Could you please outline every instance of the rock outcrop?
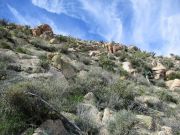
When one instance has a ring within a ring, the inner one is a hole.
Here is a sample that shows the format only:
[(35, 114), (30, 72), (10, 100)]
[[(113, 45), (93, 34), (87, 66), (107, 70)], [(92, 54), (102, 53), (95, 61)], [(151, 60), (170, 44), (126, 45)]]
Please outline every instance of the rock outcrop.
[(44, 25), (41, 25), (36, 28), (32, 29), (32, 35), (36, 37), (36, 36), (40, 36), (45, 39), (51, 39), (53, 36), (53, 31), (51, 27), (47, 24), (42, 24)]
[(106, 49), (108, 53), (114, 53), (120, 50), (123, 50), (124, 47), (122, 46), (124, 45), (116, 44), (115, 45), (111, 43), (109, 44), (105, 44), (104, 46)]
[(156, 66), (152, 68), (154, 74), (154, 78), (157, 79), (165, 79), (166, 75), (166, 70), (167, 70), (165, 66), (164, 67), (161, 63), (157, 63), (157, 65)]
[(173, 90), (180, 89), (180, 79), (174, 79), (176, 80), (172, 80), (166, 81), (166, 86), (171, 90)]

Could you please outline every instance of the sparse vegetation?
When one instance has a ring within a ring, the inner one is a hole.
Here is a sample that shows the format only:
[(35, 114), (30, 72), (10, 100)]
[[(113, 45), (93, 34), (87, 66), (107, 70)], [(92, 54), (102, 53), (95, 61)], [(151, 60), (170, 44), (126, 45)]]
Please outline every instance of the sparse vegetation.
[(114, 71), (115, 64), (114, 63), (114, 62), (109, 59), (107, 55), (101, 55), (99, 59), (99, 65), (103, 68), (110, 71)]
[(116, 114), (116, 115), (114, 120), (110, 121), (108, 128), (108, 129), (110, 133), (110, 134), (115, 135), (131, 135), (135, 134), (135, 129), (133, 129), (137, 121), (135, 117), (131, 112), (124, 110), (121, 111)]
[[(180, 110), (179, 89), (179, 85), (176, 85), (177, 89), (173, 91), (168, 86), (166, 81), (176, 79), (180, 79), (179, 57), (174, 55), (170, 58), (161, 56), (157, 56), (153, 53), (147, 53), (135, 47), (122, 46), (121, 50), (109, 54), (106, 49), (108, 43), (93, 41), (86, 41), (67, 36), (53, 34), (45, 40), (42, 36), (35, 35), (30, 26), (22, 26), (0, 20), (0, 117), (0, 134), (5, 135), (18, 135), (24, 133), (28, 135), (33, 134), (36, 129), (48, 119), (54, 120), (61, 119), (62, 123), (66, 130), (71, 130), (73, 125), (78, 126), (83, 133), (89, 135), (95, 135), (104, 132), (114, 135), (133, 135), (142, 133), (142, 131), (148, 134), (158, 134), (162, 126), (169, 126), (174, 132), (179, 130)], [(156, 79), (152, 68), (154, 60), (165, 66), (169, 72), (165, 78), (161, 79)], [(132, 69), (137, 72), (132, 73), (122, 66), (123, 62), (128, 62), (132, 65)], [(51, 44), (50, 40), (56, 38), (58, 39), (57, 44)], [(98, 51), (91, 56), (89, 53), (93, 51)], [(137, 120), (138, 116), (142, 117), (142, 121)], [(114, 41), (112, 44), (117, 45)], [(66, 116), (69, 119), (65, 120)]]

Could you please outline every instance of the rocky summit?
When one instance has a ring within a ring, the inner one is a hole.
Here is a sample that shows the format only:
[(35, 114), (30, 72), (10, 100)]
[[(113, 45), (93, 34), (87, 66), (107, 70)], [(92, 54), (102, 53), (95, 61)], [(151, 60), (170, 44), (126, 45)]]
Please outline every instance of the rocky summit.
[(0, 20), (0, 134), (3, 135), (180, 135), (180, 56), (171, 54), (169, 57), (157, 56), (155, 53), (142, 51), (135, 46), (111, 42), (86, 41), (68, 36), (56, 35), (48, 24), (43, 24), (34, 28), (27, 26), (18, 25), (13, 23), (9, 23), (4, 20)]

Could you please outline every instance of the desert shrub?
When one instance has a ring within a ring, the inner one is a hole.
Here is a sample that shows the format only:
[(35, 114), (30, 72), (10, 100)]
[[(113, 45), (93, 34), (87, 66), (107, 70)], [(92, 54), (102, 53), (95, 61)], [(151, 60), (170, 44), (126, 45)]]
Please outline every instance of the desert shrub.
[(91, 120), (89, 116), (88, 118), (88, 115), (86, 111), (83, 111), (85, 110), (81, 107), (78, 107), (77, 110), (77, 115), (80, 116), (76, 119), (75, 120), (76, 125), (79, 127), (80, 127), (80, 128), (85, 134), (90, 135), (97, 135), (98, 133), (98, 129), (96, 125), (92, 120), (92, 118)]
[(68, 41), (67, 36), (59, 35), (57, 38), (62, 42), (67, 42)]
[(17, 37), (25, 39), (27, 38), (27, 36), (23, 31), (19, 29), (15, 29), (14, 31), (14, 35)]
[(156, 80), (154, 81), (154, 85), (161, 87), (166, 87), (166, 85), (164, 81), (165, 80), (160, 79), (162, 80)]
[(115, 56), (119, 58), (119, 61), (123, 61), (122, 62), (126, 61), (126, 60), (129, 56), (127, 51), (126, 48), (122, 48), (124, 49), (120, 51), (114, 53)]
[(48, 71), (50, 67), (49, 63), (50, 64), (46, 56), (45, 55), (41, 55), (39, 56), (40, 62), (40, 66), (47, 71), (47, 69)]
[(161, 62), (167, 69), (173, 68), (174, 66), (174, 64), (172, 60), (170, 59), (162, 59)]
[(149, 81), (142, 75), (140, 74), (135, 75), (137, 76), (133, 76), (130, 78), (129, 79), (133, 81), (139, 85), (143, 85), (148, 86), (150, 85)]
[(135, 114), (133, 114), (130, 112), (125, 110), (121, 110), (123, 111), (118, 112), (115, 117), (115, 119), (109, 122), (108, 129), (110, 133), (110, 134), (115, 135), (131, 135), (135, 134), (135, 129), (133, 129), (137, 121), (134, 115)]
[(180, 79), (180, 72), (177, 72), (170, 74), (167, 79), (169, 80)]
[(120, 75), (121, 76), (128, 77), (129, 75), (129, 73), (120, 66), (118, 69), (118, 71), (117, 71)]
[(79, 58), (79, 61), (84, 63), (86, 65), (90, 65), (91, 63), (91, 59), (90, 59), (87, 57), (83, 56)]
[(119, 81), (108, 86), (102, 88), (98, 91), (94, 93), (95, 95), (99, 100), (99, 102), (97, 104), (98, 108), (102, 109), (103, 108), (108, 107), (112, 109), (119, 110), (123, 108), (127, 109), (130, 104), (134, 101), (135, 93), (134, 91), (135, 87), (133, 83), (132, 82), (120, 80), (121, 81)]
[(69, 46), (70, 45), (66, 44), (60, 48), (59, 52), (61, 53), (68, 54), (70, 52), (68, 50)]
[(7, 49), (12, 49), (12, 47), (9, 43), (5, 42), (0, 42), (0, 48)]
[(148, 64), (148, 63), (144, 61), (144, 59), (134, 57), (130, 57), (132, 58), (129, 58), (129, 60), (132, 64), (133, 68), (137, 69), (138, 73), (140, 73), (145, 76), (147, 76), (151, 78), (152, 78), (153, 73), (151, 68)]
[(109, 71), (114, 71), (115, 63), (109, 59), (107, 55), (104, 54), (100, 56), (99, 61), (99, 65), (103, 68)]
[(33, 46), (39, 49), (40, 49), (51, 52), (55, 52), (56, 50), (56, 48), (52, 46), (45, 45), (45, 43), (42, 43), (44, 42), (40, 39), (33, 39), (31, 42), (32, 45), (35, 45)]
[(172, 102), (177, 104), (178, 103), (177, 99), (173, 97), (170, 93), (166, 91), (163, 91), (159, 93), (159, 98), (163, 101), (168, 102)]
[[(22, 83), (20, 84), (16, 84), (12, 86), (2, 95), (1, 96), (1, 105), (0, 110), (2, 118), (3, 118), (0, 123), (1, 127), (1, 133), (6, 134), (19, 134), (29, 126), (29, 124), (39, 124), (46, 118), (48, 113), (48, 109), (38, 98), (34, 98), (34, 97), (27, 94), (28, 92), (32, 92), (35, 93), (39, 92), (38, 95), (40, 94), (40, 93), (35, 87), (28, 83)], [(45, 94), (41, 92), (41, 96)]]
[[(0, 119), (1, 119), (0, 124), (0, 132), (2, 133), (6, 131), (7, 135), (12, 134), (20, 134), (20, 133), (16, 131), (23, 131), (27, 128), (32, 126), (30, 125), (38, 125), (46, 119), (56, 117), (56, 113), (52, 113), (52, 109), (40, 99), (42, 99), (46, 101), (56, 109), (56, 110), (61, 111), (66, 110), (62, 107), (68, 107), (65, 105), (70, 103), (69, 102), (66, 98), (70, 96), (70, 90), (67, 90), (67, 82), (66, 84), (63, 80), (57, 79), (59, 80), (53, 79), (44, 79), (42, 80), (37, 80), (22, 82), (12, 85), (2, 94), (2, 92), (0, 96), (0, 112), (2, 117)], [(36, 95), (38, 96), (34, 96), (29, 93), (31, 93)], [(3, 124), (7, 122), (7, 126)]]
[(3, 38), (9, 38), (11, 36), (9, 32), (3, 27), (0, 27), (0, 39)]
[(30, 54), (30, 51), (25, 48), (19, 47), (18, 47), (14, 50), (17, 50), (15, 51), (19, 53)]

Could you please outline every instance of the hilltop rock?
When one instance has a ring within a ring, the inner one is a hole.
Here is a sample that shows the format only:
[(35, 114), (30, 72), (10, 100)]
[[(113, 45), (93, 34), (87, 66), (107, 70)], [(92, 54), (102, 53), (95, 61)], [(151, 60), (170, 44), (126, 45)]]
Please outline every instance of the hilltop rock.
[(36, 37), (36, 36), (40, 36), (44, 38), (45, 39), (49, 39), (53, 37), (53, 32), (51, 27), (47, 24), (42, 24), (44, 25), (41, 25), (36, 28), (32, 29), (32, 35)]

